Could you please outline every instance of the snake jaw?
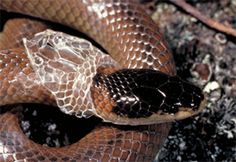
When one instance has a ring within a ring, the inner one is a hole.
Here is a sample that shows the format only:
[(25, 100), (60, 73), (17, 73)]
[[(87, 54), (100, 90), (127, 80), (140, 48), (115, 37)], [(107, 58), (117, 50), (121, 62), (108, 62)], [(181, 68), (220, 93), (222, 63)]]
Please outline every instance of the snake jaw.
[(118, 124), (139, 125), (143, 125), (167, 122), (183, 119), (197, 114), (203, 110), (205, 101), (204, 96), (199, 88), (186, 82), (175, 76), (169, 76), (163, 73), (157, 71), (145, 69), (123, 69), (110, 74), (97, 74), (94, 78), (94, 82), (95, 86), (93, 92), (92, 92), (96, 107), (96, 114), (105, 120), (104, 121)]

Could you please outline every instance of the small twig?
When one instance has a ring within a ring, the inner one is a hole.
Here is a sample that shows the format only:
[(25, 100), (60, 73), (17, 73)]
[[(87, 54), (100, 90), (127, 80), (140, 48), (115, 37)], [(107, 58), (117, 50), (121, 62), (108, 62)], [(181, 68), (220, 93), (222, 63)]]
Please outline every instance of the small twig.
[(185, 0), (168, 0), (171, 2), (177, 6), (178, 6), (183, 9), (190, 14), (208, 26), (223, 33), (225, 33), (232, 36), (236, 37), (236, 30), (230, 27), (231, 26), (226, 26), (208, 17), (204, 15), (195, 8), (187, 3), (186, 4)]

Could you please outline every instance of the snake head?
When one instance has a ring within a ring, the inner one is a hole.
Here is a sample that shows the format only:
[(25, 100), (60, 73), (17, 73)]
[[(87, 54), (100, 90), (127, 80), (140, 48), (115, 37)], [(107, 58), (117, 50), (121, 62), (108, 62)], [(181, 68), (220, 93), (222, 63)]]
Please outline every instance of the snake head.
[(141, 125), (151, 124), (174, 121), (190, 117), (199, 113), (204, 108), (204, 95), (201, 90), (201, 89), (187, 82), (182, 80), (177, 76), (170, 76), (164, 73), (158, 71), (146, 69), (123, 69), (110, 74), (104, 74), (98, 73), (94, 78), (94, 88), (93, 93), (95, 105), (97, 105), (96, 111), (98, 115), (106, 121), (118, 124)]
[(116, 124), (137, 125), (141, 125), (158, 123), (172, 121), (186, 118), (194, 115), (200, 112), (204, 106), (204, 96), (199, 88), (182, 80), (176, 76), (170, 76), (164, 73), (155, 70), (145, 69), (127, 69), (119, 70), (120, 68), (111, 58), (105, 55), (100, 52), (88, 42), (63, 33), (46, 30), (47, 31), (36, 34), (34, 38), (30, 40), (24, 39), (24, 44), (26, 49), (27, 55), (34, 70), (39, 79), (39, 83), (47, 89), (55, 98), (57, 104), (63, 112), (81, 117), (88, 117), (95, 114), (107, 122), (111, 122)]

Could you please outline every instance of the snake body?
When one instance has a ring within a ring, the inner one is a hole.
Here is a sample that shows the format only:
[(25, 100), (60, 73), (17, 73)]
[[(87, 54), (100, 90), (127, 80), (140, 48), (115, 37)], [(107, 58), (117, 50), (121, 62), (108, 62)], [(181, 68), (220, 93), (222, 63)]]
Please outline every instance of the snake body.
[[(31, 40), (25, 42), (26, 50), (21, 48), (1, 51), (1, 71), (0, 75), (1, 105), (24, 102), (45, 102), (58, 105), (64, 112), (81, 116), (97, 115), (107, 121), (119, 124), (140, 125), (153, 124), (153, 125), (135, 127), (131, 130), (123, 130), (119, 127), (102, 125), (96, 129), (80, 141), (70, 146), (62, 148), (50, 148), (44, 147), (27, 140), (19, 129), (16, 116), (11, 113), (4, 114), (0, 119), (1, 134), (0, 138), (2, 150), (0, 160), (11, 161), (15, 160), (64, 161), (68, 160), (73, 161), (151, 161), (161, 146), (169, 130), (169, 124), (154, 124), (184, 118), (191, 116), (201, 111), (204, 97), (199, 89), (183, 81), (174, 75), (176, 74), (173, 58), (165, 42), (156, 25), (136, 1), (86, 0), (82, 1), (74, 0), (39, 0), (35, 1), (21, 0), (17, 1), (11, 0), (3, 0), (0, 6), (4, 10), (22, 13), (67, 25), (85, 33), (101, 44), (104, 49), (111, 55), (112, 59), (105, 55), (97, 57), (101, 53), (95, 48), (91, 51), (96, 52), (90, 63), (81, 62), (85, 58), (89, 58), (88, 49), (92, 48), (91, 44), (70, 36), (47, 31), (37, 35)], [(58, 47), (61, 39), (65, 45), (68, 39), (70, 50)], [(91, 84), (79, 83), (83, 76), (88, 76), (86, 82)], [(68, 91), (79, 84), (79, 91)], [(79, 56), (74, 54), (78, 46), (80, 46)], [(145, 96), (141, 94), (145, 91), (151, 95)], [(65, 65), (61, 60), (68, 61)], [(68, 93), (72, 97), (65, 97)], [(172, 92), (172, 88), (178, 89)], [(78, 107), (78, 103), (83, 105)]]

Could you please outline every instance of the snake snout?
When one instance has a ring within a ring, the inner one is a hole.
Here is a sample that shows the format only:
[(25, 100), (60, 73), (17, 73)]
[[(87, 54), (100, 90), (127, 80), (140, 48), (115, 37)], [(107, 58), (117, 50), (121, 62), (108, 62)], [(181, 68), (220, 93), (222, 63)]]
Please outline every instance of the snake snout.
[(104, 119), (106, 121), (118, 124), (141, 125), (158, 123), (172, 121), (189, 117), (194, 115), (201, 111), (203, 107), (204, 96), (201, 91), (201, 89), (189, 83), (182, 80), (176, 76), (171, 76), (154, 70), (146, 69), (123, 69), (110, 74), (97, 74), (94, 78), (94, 87), (92, 92), (95, 104), (97, 105), (96, 110), (97, 115)]

